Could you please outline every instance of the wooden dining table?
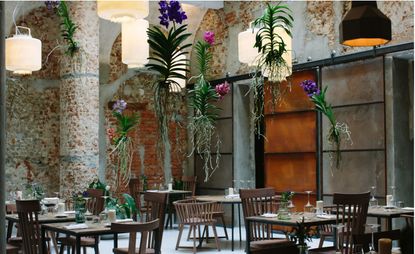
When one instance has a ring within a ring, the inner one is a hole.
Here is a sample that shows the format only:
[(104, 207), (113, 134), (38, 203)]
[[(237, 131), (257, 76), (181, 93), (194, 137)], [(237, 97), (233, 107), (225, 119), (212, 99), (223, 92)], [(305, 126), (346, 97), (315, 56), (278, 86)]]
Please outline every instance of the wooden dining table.
[[(395, 218), (400, 218), (402, 214), (403, 215), (414, 215), (414, 209), (408, 208), (401, 208), (395, 207), (386, 209), (384, 206), (378, 206), (374, 207), (369, 207), (367, 216), (369, 217), (373, 217), (377, 218), (377, 224), (381, 225), (382, 219), (386, 219), (386, 229), (387, 231), (392, 230), (392, 220)], [(379, 227), (378, 231), (381, 231), (381, 227)]]
[(86, 222), (87, 228), (79, 229), (69, 229), (66, 227), (74, 223), (66, 222), (58, 223), (42, 224), (41, 227), (42, 242), (43, 244), (42, 249), (42, 253), (47, 254), (47, 249), (46, 244), (44, 240), (46, 237), (46, 231), (65, 234), (69, 236), (75, 237), (76, 241), (76, 254), (81, 254), (81, 246), (80, 242), (82, 237), (89, 236), (114, 235), (114, 248), (118, 248), (118, 233), (112, 231), (109, 224), (102, 223), (98, 223)]
[[(251, 223), (262, 223), (266, 224), (284, 226), (288, 226), (298, 228), (300, 222), (304, 228), (309, 228), (313, 226), (317, 226), (329, 224), (336, 224), (336, 215), (327, 215), (323, 217), (318, 216), (314, 213), (305, 213), (301, 212), (299, 213), (294, 213), (290, 215), (290, 219), (279, 219), (277, 216), (273, 217), (257, 216), (247, 217), (245, 221), (246, 223), (245, 227), (248, 229), (251, 227)], [(250, 254), (250, 241), (251, 237), (250, 234), (250, 230), (246, 230), (246, 253)], [(301, 221), (304, 217), (304, 222)]]

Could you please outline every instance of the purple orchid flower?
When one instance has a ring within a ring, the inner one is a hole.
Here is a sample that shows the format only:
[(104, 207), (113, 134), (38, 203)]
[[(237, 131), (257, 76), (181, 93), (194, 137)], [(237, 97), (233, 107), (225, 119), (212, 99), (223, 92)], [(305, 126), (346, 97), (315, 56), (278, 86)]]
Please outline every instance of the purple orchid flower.
[(52, 10), (53, 9), (58, 8), (59, 4), (60, 6), (60, 1), (58, 0), (53, 0), (51, 1), (45, 1), (45, 4), (48, 10)]
[(301, 88), (302, 87), (309, 97), (312, 97), (314, 95), (318, 95), (320, 94), (320, 90), (315, 82), (311, 80), (304, 80), (304, 81), (300, 83)]
[(118, 112), (119, 114), (123, 114), (121, 113), (126, 109), (127, 105), (127, 104), (124, 100), (120, 99), (122, 100), (117, 100), (113, 105), (113, 111)]
[(209, 45), (213, 45), (215, 40), (215, 36), (214, 32), (208, 31), (207, 30), (204, 34), (204, 41), (206, 41)]
[(219, 97), (219, 99), (221, 99), (227, 94), (230, 92), (230, 86), (228, 82), (226, 80), (225, 82), (220, 84), (216, 85), (215, 90)]
[(180, 4), (179, 1), (172, 0), (168, 2), (166, 0), (163, 0), (159, 1), (159, 10), (160, 14), (159, 18), (160, 20), (160, 24), (168, 28), (169, 26), (170, 21), (180, 24), (182, 24), (183, 21), (187, 19), (187, 15), (186, 14), (182, 9)]

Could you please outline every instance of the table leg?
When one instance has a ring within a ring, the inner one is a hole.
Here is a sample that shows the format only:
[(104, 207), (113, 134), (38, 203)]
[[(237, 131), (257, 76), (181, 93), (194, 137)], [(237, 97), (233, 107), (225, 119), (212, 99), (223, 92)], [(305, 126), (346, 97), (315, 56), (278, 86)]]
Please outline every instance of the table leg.
[(386, 230), (388, 231), (392, 230), (392, 217), (388, 217), (387, 221)]
[(6, 240), (7, 242), (10, 237), (11, 237), (14, 224), (14, 222), (10, 220), (8, 220), (7, 234), (5, 235), (7, 236)]
[(240, 247), (241, 247), (242, 240), (241, 235), (242, 235), (241, 226), (241, 214), (240, 210), (241, 211), (240, 207), (240, 203), (238, 203), (238, 217), (239, 229), (239, 233)]
[(76, 236), (76, 254), (81, 254), (81, 238), (80, 236)]
[[(380, 225), (381, 225), (381, 217), (377, 217), (377, 224)], [(381, 232), (381, 227), (378, 227), (378, 232)]]
[(234, 251), (234, 205), (232, 202), (231, 209), (232, 209), (231, 216), (231, 232), (232, 230), (231, 234), (232, 238), (231, 243), (231, 250)]
[(118, 248), (118, 233), (115, 233), (114, 236), (114, 248)]
[(42, 253), (46, 254), (47, 252), (46, 243), (45, 239), (46, 239), (45, 235), (46, 233), (44, 228), (42, 226), (41, 229), (41, 241), (42, 249)]

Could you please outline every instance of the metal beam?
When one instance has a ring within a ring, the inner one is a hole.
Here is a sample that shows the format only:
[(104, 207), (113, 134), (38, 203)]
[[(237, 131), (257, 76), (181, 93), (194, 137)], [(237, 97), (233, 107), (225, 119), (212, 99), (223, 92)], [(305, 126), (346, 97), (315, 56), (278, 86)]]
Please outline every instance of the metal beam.
[(6, 83), (5, 60), (5, 2), (0, 0), (0, 224), (3, 228), (0, 232), (0, 253), (6, 253), (6, 234), (4, 228), (5, 224), (5, 210), (6, 212), (5, 203), (5, 162), (6, 140), (6, 102), (5, 104), (6, 96)]

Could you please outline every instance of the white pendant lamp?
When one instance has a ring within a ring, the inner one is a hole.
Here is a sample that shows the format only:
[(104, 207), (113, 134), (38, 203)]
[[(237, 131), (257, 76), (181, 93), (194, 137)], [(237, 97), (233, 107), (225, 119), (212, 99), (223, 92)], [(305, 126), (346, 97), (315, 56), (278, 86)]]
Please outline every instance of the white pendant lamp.
[(248, 66), (254, 66), (256, 65), (256, 61), (259, 54), (257, 49), (255, 48), (254, 47), (256, 34), (260, 30), (257, 28), (252, 29), (251, 27), (245, 31), (238, 34), (238, 57), (240, 62), (248, 64)]
[[(34, 71), (40, 70), (42, 66), (42, 45), (39, 39), (32, 38), (30, 29), (26, 27), (16, 26), (16, 31), (14, 36), (6, 39), (5, 48), (5, 55), (6, 69), (13, 72), (15, 74), (25, 75), (30, 74)], [(21, 34), (18, 28), (23, 29), (27, 29), (28, 34)]]
[(112, 1), (106, 0), (97, 0), (97, 11), (99, 17), (110, 21), (119, 23), (130, 22), (138, 19), (142, 19), (148, 16), (149, 12), (149, 0), (133, 0), (129, 1), (111, 0)]
[(149, 21), (142, 19), (126, 23), (122, 23), (122, 62), (128, 65), (128, 68), (139, 68), (144, 67), (145, 64), (148, 63), (149, 51), (149, 45), (147, 41), (147, 30), (149, 26)]
[[(177, 78), (173, 78), (170, 80), (177, 82), (178, 86), (176, 85), (171, 86), (170, 89), (171, 92), (181, 92), (182, 89), (186, 88), (186, 81), (185, 79)], [(181, 54), (178, 58), (178, 59), (182, 64), (187, 59), (185, 54)], [(186, 71), (176, 71), (180, 74), (184, 76), (186, 76)]]

